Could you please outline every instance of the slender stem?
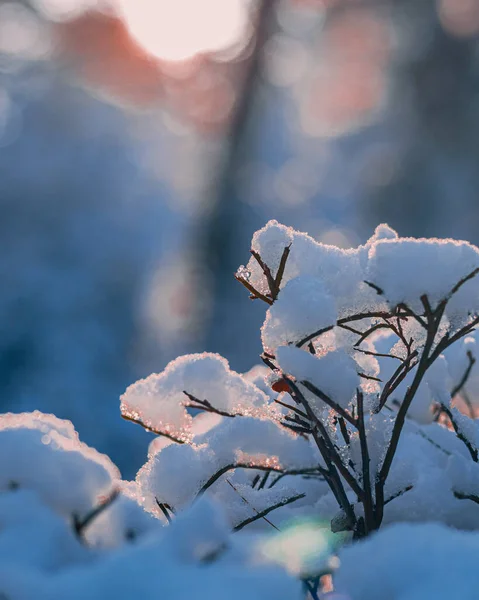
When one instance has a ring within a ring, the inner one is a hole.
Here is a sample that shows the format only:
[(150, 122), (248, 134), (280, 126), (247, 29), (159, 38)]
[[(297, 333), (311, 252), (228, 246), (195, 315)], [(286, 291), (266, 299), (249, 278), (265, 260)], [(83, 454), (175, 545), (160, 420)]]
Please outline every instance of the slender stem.
[(320, 399), (331, 408), (337, 412), (338, 414), (355, 427), (357, 427), (357, 423), (355, 419), (344, 409), (340, 405), (334, 401), (326, 394), (309, 381), (303, 380), (300, 383), (316, 396)]
[(343, 477), (358, 496), (362, 495), (362, 491), (359, 485), (343, 463), (330, 439), (324, 426), (314, 413), (311, 408), (308, 402), (296, 384), (289, 378), (285, 376), (285, 380), (289, 384), (292, 396), (304, 407), (312, 424), (312, 434), (319, 451), (327, 467), (327, 481), (339, 505), (343, 510), (348, 520), (349, 526), (353, 531), (356, 523), (356, 517), (352, 506), (348, 499), (342, 482), (339, 476), (338, 469)]
[(146, 430), (159, 436), (165, 437), (176, 443), (184, 445), (185, 441), (174, 436), (166, 432), (161, 431), (146, 424), (140, 419), (122, 413), (121, 415), (123, 419), (132, 422), (141, 426)]
[(445, 309), (445, 305), (441, 305), (436, 311), (427, 317), (427, 335), (426, 340), (413, 381), (407, 390), (396, 417), (390, 442), (387, 450), (386, 455), (378, 476), (375, 487), (376, 495), (376, 526), (379, 527), (382, 521), (384, 504), (384, 486), (387, 478), (398, 446), (399, 440), (405, 421), (407, 413), (427, 370), (431, 365), (434, 360), (434, 353), (430, 353)]
[(157, 506), (165, 517), (169, 525), (170, 523), (171, 525), (172, 519), (167, 508), (165, 504), (159, 502), (158, 498), (155, 498)]
[(376, 529), (375, 522), (374, 506), (372, 492), (370, 476), (370, 456), (368, 447), (364, 416), (364, 405), (362, 392), (358, 389), (357, 394), (358, 420), (358, 431), (361, 451), (362, 469), (362, 482), (364, 493), (363, 503), (365, 516), (365, 534), (368, 535), (370, 531)]
[(450, 421), (458, 438), (462, 441), (470, 453), (471, 457), (474, 462), (479, 462), (479, 454), (478, 449), (474, 447), (464, 434), (461, 432), (460, 428), (457, 423), (451, 410), (445, 404), (441, 404), (441, 410), (446, 414)]
[(467, 351), (468, 365), (461, 379), (457, 385), (452, 389), (451, 394), (451, 399), (453, 399), (463, 388), (467, 382), (470, 376), (473, 367), (476, 361), (471, 351)]
[(241, 522), (232, 529), (236, 532), (240, 530), (249, 524), (263, 518), (271, 512), (277, 509), (285, 506), (305, 497), (305, 493), (302, 493), (281, 501), (263, 510), (258, 512), (253, 516), (246, 519)]
[(370, 312), (360, 313), (339, 319), (337, 320), (335, 324), (318, 330), (306, 336), (296, 343), (296, 347), (301, 347), (311, 340), (329, 331), (335, 327), (333, 326), (342, 326), (351, 322), (357, 321), (369, 318), (388, 318), (391, 316), (390, 313), (379, 311), (375, 312)]
[(76, 515), (73, 515), (73, 528), (75, 533), (79, 540), (83, 541), (83, 532), (90, 524), (93, 521), (113, 503), (119, 495), (119, 490), (115, 489), (110, 494), (105, 501), (99, 504), (95, 507), (86, 515), (82, 518), (80, 518)]

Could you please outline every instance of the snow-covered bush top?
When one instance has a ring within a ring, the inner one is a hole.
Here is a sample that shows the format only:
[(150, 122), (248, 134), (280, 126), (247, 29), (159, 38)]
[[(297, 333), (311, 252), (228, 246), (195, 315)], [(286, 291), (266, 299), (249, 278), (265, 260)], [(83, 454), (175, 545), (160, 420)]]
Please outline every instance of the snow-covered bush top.
[[(265, 524), (264, 516), (275, 509), (274, 518), (281, 519), (284, 514), (317, 516), (331, 520), (332, 531), (348, 531), (360, 538), (389, 521), (437, 519), (462, 528), (479, 526), (478, 430), (475, 422), (451, 405), (451, 399), (462, 394), (475, 362), (474, 326), (479, 322), (479, 249), (467, 243), (450, 240), (400, 238), (388, 225), (380, 225), (366, 245), (346, 250), (318, 243), (306, 235), (272, 221), (253, 236), (250, 262), (239, 268), (236, 277), (248, 290), (252, 298), (268, 305), (262, 332), (264, 367), (243, 376), (230, 370), (226, 360), (213, 354), (185, 356), (170, 363), (164, 372), (130, 386), (122, 397), (122, 415), (170, 440), (153, 446), (148, 462), (139, 472), (137, 482), (145, 508), (168, 519), (205, 493), (224, 504), (233, 529), (254, 521)], [(213, 418), (205, 427), (204, 413)]]

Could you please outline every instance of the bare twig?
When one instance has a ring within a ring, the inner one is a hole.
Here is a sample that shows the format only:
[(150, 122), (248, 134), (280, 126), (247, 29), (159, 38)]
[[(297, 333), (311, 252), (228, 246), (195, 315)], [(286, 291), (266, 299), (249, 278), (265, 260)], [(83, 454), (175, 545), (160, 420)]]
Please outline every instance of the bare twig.
[(236, 280), (242, 284), (251, 294), (251, 298), (259, 299), (269, 305), (273, 305), (273, 301), (269, 298), (257, 290), (245, 279), (235, 274), (234, 276)]
[(295, 343), (297, 347), (301, 347), (308, 342), (321, 335), (329, 331), (335, 327), (333, 326), (343, 326), (352, 322), (366, 319), (375, 318), (387, 318), (391, 317), (390, 313), (385, 312), (381, 311), (374, 311), (370, 312), (360, 313), (339, 319), (332, 325), (318, 330), (309, 334), (302, 339)]
[(157, 505), (166, 519), (169, 525), (172, 521), (172, 519), (169, 511), (174, 512), (168, 504), (158, 502), (160, 501), (155, 496), (155, 500)]
[(396, 416), (391, 437), (382, 466), (379, 472), (375, 487), (376, 497), (376, 526), (379, 527), (382, 521), (384, 502), (384, 486), (387, 478), (398, 446), (399, 440), (409, 408), (424, 377), (426, 372), (435, 359), (432, 349), (437, 332), (445, 309), (445, 305), (439, 307), (435, 312), (427, 317), (427, 322), (426, 326), (427, 330), (426, 342), (422, 351), (414, 378), (407, 390), (405, 396)]
[(364, 283), (376, 291), (378, 295), (383, 295), (384, 293), (383, 289), (371, 282), (364, 280)]
[(338, 420), (339, 425), (342, 436), (345, 442), (348, 447), (350, 444), (350, 435), (347, 429), (347, 427), (345, 421), (343, 417), (340, 417), (336, 420)]
[(396, 493), (385, 500), (384, 505), (386, 505), (395, 499), (401, 496), (412, 489), (413, 489), (413, 485), (410, 485)]
[(454, 399), (457, 394), (461, 392), (461, 391), (467, 382), (470, 376), (473, 367), (476, 361), (475, 357), (473, 356), (471, 351), (469, 349), (466, 354), (468, 359), (468, 365), (461, 379), (451, 391), (451, 399)]
[(451, 290), (447, 298), (447, 301), (450, 300), (453, 295), (458, 292), (461, 287), (467, 282), (476, 276), (479, 272), (479, 267), (477, 267), (467, 275), (460, 280)]
[(75, 513), (73, 516), (73, 528), (76, 535), (80, 541), (83, 541), (83, 535), (84, 531), (91, 523), (94, 520), (109, 507), (116, 499), (119, 495), (119, 490), (115, 488), (106, 499), (95, 507), (88, 513), (83, 518), (79, 518)]
[(286, 265), (290, 252), (291, 244), (287, 245), (283, 252), (278, 269), (275, 279), (275, 293), (273, 299), (274, 301), (279, 293), (279, 292)]
[(467, 499), (479, 504), (479, 496), (472, 494), (465, 494), (455, 491), (454, 492), (454, 496), (458, 499)]
[(308, 418), (306, 413), (302, 411), (298, 408), (290, 405), (279, 400), (280, 399), (275, 399), (274, 402), (290, 410), (299, 416), (306, 419)]
[(358, 421), (358, 433), (360, 442), (362, 469), (362, 483), (364, 491), (364, 498), (363, 502), (365, 517), (365, 533), (367, 536), (369, 532), (376, 529), (375, 522), (374, 506), (372, 492), (370, 476), (370, 460), (364, 416), (364, 405), (362, 392), (358, 388), (357, 392)]
[(417, 366), (417, 362), (411, 362), (417, 357), (418, 353), (416, 349), (414, 352), (408, 355), (404, 362), (400, 364), (391, 377), (386, 383), (381, 394), (378, 406), (375, 412), (378, 413), (383, 407), (391, 395), (402, 382), (411, 370)]
[(266, 278), (270, 292), (270, 296), (272, 301), (275, 299), (276, 287), (275, 279), (273, 277), (269, 266), (265, 264), (258, 252), (252, 249), (251, 248), (250, 252), (257, 262), (261, 268)]
[(362, 342), (363, 342), (371, 335), (375, 332), (381, 329), (390, 329), (390, 324), (388, 323), (377, 323), (361, 334), (360, 339), (354, 344), (354, 348), (356, 348), (360, 346)]
[(159, 436), (165, 437), (176, 443), (184, 445), (185, 441), (172, 435), (172, 434), (154, 428), (144, 423), (141, 419), (126, 415), (122, 413), (121, 415), (123, 419), (132, 422), (141, 426), (146, 430)]
[(183, 389), (183, 393), (191, 400), (191, 404), (186, 404), (183, 406), (187, 407), (199, 409), (208, 412), (214, 413), (223, 416), (232, 418), (236, 416), (236, 415), (223, 411), (212, 406), (208, 400), (201, 400), (196, 397)]
[(474, 462), (479, 462), (479, 454), (478, 449), (474, 447), (464, 434), (462, 432), (455, 419), (451, 410), (446, 405), (442, 403), (441, 406), (441, 410), (446, 414), (450, 421), (457, 436), (464, 444), (468, 450)]
[[(234, 527), (232, 531), (238, 531), (250, 524), (260, 519), (264, 519), (266, 515), (277, 509), (288, 505), (296, 501), (305, 497), (305, 493), (301, 493), (287, 499), (279, 502), (261, 511), (257, 512), (257, 514), (244, 520)], [(279, 531), (279, 530), (274, 524), (267, 520), (267, 522)]]
[(327, 480), (334, 495), (339, 505), (346, 514), (351, 529), (355, 529), (356, 519), (353, 508), (348, 499), (342, 482), (339, 473), (361, 500), (363, 492), (358, 483), (349, 471), (336, 450), (322, 422), (318, 419), (305, 397), (296, 384), (291, 378), (285, 377), (290, 387), (292, 396), (296, 398), (298, 402), (302, 404), (312, 424), (312, 434), (317, 446), (324, 461), (327, 466)]
[(316, 396), (320, 399), (331, 408), (334, 410), (348, 422), (355, 427), (357, 427), (356, 419), (353, 418), (350, 413), (341, 407), (338, 403), (334, 401), (326, 394), (309, 381), (303, 380), (300, 383)]

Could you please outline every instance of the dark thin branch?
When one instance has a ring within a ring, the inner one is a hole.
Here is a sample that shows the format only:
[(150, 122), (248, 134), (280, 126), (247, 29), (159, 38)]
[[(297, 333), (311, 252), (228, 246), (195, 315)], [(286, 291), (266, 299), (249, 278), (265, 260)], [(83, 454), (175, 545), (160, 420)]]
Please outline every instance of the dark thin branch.
[(283, 422), (281, 422), (281, 425), (297, 434), (305, 436), (312, 434), (312, 431), (310, 427), (305, 427), (301, 425), (293, 423)]
[(454, 334), (452, 336), (447, 332), (437, 345), (432, 355), (433, 360), (441, 354), (450, 346), (473, 331), (479, 323), (479, 316), (476, 315), (472, 320), (472, 321), (460, 329)]
[(344, 497), (340, 505), (347, 514), (348, 505), (352, 512), (352, 507), (347, 499), (342, 483), (334, 466), (339, 471), (344, 479), (355, 493), (358, 497), (362, 498), (363, 492), (358, 483), (344, 464), (329, 436), (324, 425), (321, 421), (315, 414), (305, 397), (295, 383), (290, 378), (284, 377), (290, 386), (292, 393), (298, 397), (298, 399), (305, 409), (312, 424), (312, 435), (325, 462), (329, 467), (330, 474), (334, 479), (340, 495), (346, 497), (345, 505), (343, 505)]
[(307, 419), (308, 418), (306, 413), (300, 410), (299, 408), (292, 406), (277, 399), (275, 399), (274, 402), (290, 410), (299, 416), (305, 419)]
[(286, 471), (277, 475), (275, 479), (269, 484), (268, 489), (270, 489), (276, 485), (282, 478), (292, 475), (312, 478), (313, 477), (322, 481), (324, 481), (328, 476), (328, 471), (324, 468), (320, 466), (315, 467), (317, 468), (306, 469), (297, 471), (293, 473)]
[(360, 336), (364, 333), (363, 332), (350, 326), (343, 323), (344, 324), (337, 324), (338, 327), (348, 331), (359, 336)]
[(445, 449), (432, 439), (424, 433), (424, 431), (420, 428), (418, 428), (417, 433), (426, 440), (430, 443), (437, 449), (444, 453), (445, 455), (450, 456), (451, 456), (451, 452)]
[(391, 502), (395, 499), (401, 496), (412, 489), (413, 489), (413, 485), (410, 485), (405, 488), (401, 490), (384, 501), (384, 506)]
[(404, 359), (398, 356), (392, 354), (380, 353), (366, 350), (359, 348), (354, 348), (355, 350), (356, 351), (361, 353), (379, 358), (392, 358), (404, 362)]
[(115, 489), (110, 494), (105, 500), (95, 507), (86, 515), (80, 519), (77, 514), (73, 515), (73, 528), (75, 533), (79, 540), (83, 541), (83, 534), (85, 529), (102, 513), (108, 508), (109, 508), (119, 495), (119, 490)]
[(380, 330), (381, 329), (391, 329), (390, 324), (382, 323), (377, 323), (370, 328), (366, 331), (362, 333), (360, 338), (354, 345), (355, 349), (360, 346), (362, 342), (363, 342), (371, 335), (376, 331)]
[(312, 469), (283, 469), (280, 467), (257, 465), (252, 464), (254, 463), (232, 463), (223, 467), (213, 474), (201, 488), (197, 494), (196, 498), (197, 498), (204, 494), (214, 483), (220, 479), (220, 477), (229, 471), (236, 469), (245, 469), (278, 473), (284, 475), (301, 475), (306, 473), (319, 471), (319, 467)]
[(273, 371), (276, 371), (277, 369), (276, 365), (272, 362), (272, 358), (274, 361), (275, 357), (271, 355), (270, 355), (265, 352), (263, 352), (260, 356), (260, 358), (265, 365)]
[(475, 277), (479, 272), (479, 267), (477, 267), (471, 272), (460, 280), (452, 289), (449, 294), (446, 300), (450, 300), (453, 295), (458, 292), (461, 287), (467, 282)]
[(268, 304), (268, 305), (272, 305), (273, 301), (269, 298), (257, 290), (245, 279), (235, 274), (234, 277), (239, 282), (251, 293), (251, 297), (255, 299), (259, 299)]
[(381, 394), (378, 406), (374, 412), (377, 413), (381, 410), (388, 400), (391, 395), (402, 382), (411, 370), (417, 366), (417, 362), (411, 362), (417, 357), (418, 353), (416, 349), (414, 352), (408, 355), (404, 362), (400, 364), (391, 377), (386, 383)]
[(451, 399), (454, 399), (457, 394), (461, 392), (461, 391), (467, 382), (470, 376), (473, 367), (476, 361), (475, 357), (472, 354), (472, 353), (469, 349), (466, 354), (468, 359), (468, 365), (461, 379), (457, 385), (452, 389), (451, 394)]
[[(427, 329), (428, 325), (426, 321), (419, 315), (410, 309), (408, 305), (404, 303), (400, 303), (397, 308), (403, 311), (404, 315), (408, 317), (410, 317), (414, 319), (420, 324), (423, 329)], [(404, 316), (402, 315), (397, 315), (400, 316)]]
[(338, 417), (338, 421), (341, 433), (346, 445), (350, 446), (350, 435), (343, 417)]
[(382, 466), (379, 472), (375, 487), (376, 497), (376, 525), (378, 528), (382, 521), (384, 502), (384, 486), (386, 481), (398, 446), (399, 440), (405, 421), (408, 410), (427, 371), (435, 359), (432, 350), (434, 341), (446, 306), (441, 306), (435, 311), (434, 315), (430, 315), (427, 320), (427, 332), (426, 341), (420, 357), (415, 375), (411, 384), (407, 390), (402, 403), (397, 413), (391, 437)]
[[(250, 503), (238, 490), (231, 482), (231, 481), (227, 479), (226, 482), (238, 495), (243, 501), (246, 504), (257, 514), (255, 515), (259, 515), (259, 513)], [(276, 530), (280, 531), (278, 527), (271, 522), (265, 515), (261, 516), (257, 518), (261, 518)], [(235, 529), (232, 530), (235, 531)]]
[(384, 293), (383, 289), (371, 282), (364, 280), (364, 283), (376, 291), (378, 295), (383, 295)]
[(161, 503), (159, 501), (155, 496), (155, 500), (157, 505), (166, 519), (169, 525), (172, 521), (172, 519), (169, 513), (167, 504)]
[(339, 326), (341, 327), (351, 322), (363, 320), (369, 318), (387, 318), (391, 317), (390, 313), (379, 311), (376, 312), (360, 313), (339, 319), (337, 321), (334, 325), (329, 326), (316, 331), (308, 335), (296, 343), (296, 347), (301, 347), (313, 339), (329, 331), (335, 327), (333, 326)]
[(161, 431), (154, 428), (145, 424), (141, 419), (126, 415), (122, 413), (121, 415), (123, 419), (132, 422), (141, 426), (146, 430), (159, 436), (165, 437), (176, 443), (184, 445), (185, 441), (174, 436), (166, 432)]
[(278, 269), (275, 279), (274, 284), (275, 282), (275, 293), (273, 299), (274, 301), (279, 293), (279, 292), (286, 265), (290, 253), (291, 243), (283, 249), (283, 252)]
[(468, 450), (474, 462), (479, 462), (479, 453), (477, 448), (475, 448), (467, 438), (461, 431), (455, 419), (451, 410), (446, 405), (442, 403), (441, 406), (441, 410), (446, 414), (450, 421), (457, 436), (464, 444)]
[(271, 472), (270, 471), (266, 471), (264, 474), (258, 487), (259, 490), (263, 489), (268, 479)]
[(424, 294), (420, 298), (421, 302), (423, 305), (426, 317), (428, 318), (432, 317), (434, 312), (429, 301), (429, 300), (428, 296)]
[(300, 382), (305, 387), (312, 393), (320, 399), (331, 408), (334, 410), (354, 427), (358, 427), (356, 421), (345, 409), (343, 409), (340, 405), (334, 401), (326, 394), (309, 381), (304, 380)]
[(272, 275), (270, 268), (264, 262), (258, 252), (252, 249), (251, 248), (250, 252), (257, 262), (261, 268), (267, 280), (268, 286), (269, 287), (271, 300), (274, 301), (275, 297), (275, 291), (276, 289), (275, 280)]
[(454, 492), (454, 496), (458, 499), (465, 499), (470, 500), (478, 504), (479, 504), (479, 496), (472, 494), (465, 494), (455, 491)]
[(383, 381), (379, 378), (374, 376), (368, 375), (364, 373), (360, 372), (357, 373), (359, 377), (364, 379), (378, 382), (382, 382)]
[(255, 488), (256, 484), (260, 481), (261, 477), (258, 473), (253, 479), (251, 486), (253, 488)]
[(472, 403), (468, 394), (465, 388), (463, 387), (461, 391), (461, 397), (464, 402), (465, 403), (469, 413), (469, 417), (472, 419), (475, 419), (475, 412)]
[(319, 597), (318, 593), (319, 579), (318, 582), (313, 583), (306, 579), (303, 579), (303, 584), (313, 600), (320, 600)]
[(250, 524), (260, 519), (262, 519), (267, 515), (273, 511), (277, 509), (288, 505), (296, 501), (305, 497), (305, 493), (301, 493), (287, 499), (279, 502), (267, 508), (262, 511), (257, 512), (257, 514), (244, 520), (233, 528), (233, 531), (238, 531)]
[(204, 411), (214, 413), (223, 416), (227, 417), (234, 418), (236, 415), (223, 411), (212, 406), (210, 402), (206, 400), (201, 400), (196, 397), (185, 390), (182, 392), (191, 400), (191, 404), (184, 404), (185, 407), (189, 407), (199, 409)]
[(282, 472), (282, 470), (278, 468), (276, 469), (273, 467), (265, 467), (251, 464), (243, 463), (232, 463), (223, 467), (213, 474), (200, 489), (197, 495), (198, 498), (200, 496), (208, 489), (223, 475), (229, 471), (233, 470), (237, 468), (251, 469), (263, 471), (273, 471)]
[(364, 498), (363, 502), (365, 515), (365, 533), (367, 536), (369, 532), (376, 529), (375, 522), (374, 506), (372, 492), (370, 476), (370, 456), (368, 447), (364, 416), (364, 405), (362, 392), (358, 389), (357, 391), (358, 425), (358, 431), (361, 451), (362, 473), (362, 484), (364, 491)]

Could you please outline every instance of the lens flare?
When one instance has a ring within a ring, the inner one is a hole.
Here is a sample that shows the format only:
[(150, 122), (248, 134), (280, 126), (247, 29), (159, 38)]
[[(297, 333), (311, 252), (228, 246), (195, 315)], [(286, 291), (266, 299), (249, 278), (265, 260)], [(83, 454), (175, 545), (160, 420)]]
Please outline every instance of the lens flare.
[(330, 523), (309, 519), (295, 520), (286, 526), (282, 526), (279, 533), (273, 534), (261, 543), (260, 550), (261, 554), (271, 561), (281, 565), (292, 574), (303, 577), (316, 577), (336, 569), (338, 565), (338, 559), (333, 554), (345, 541), (347, 534), (333, 534), (330, 529)]

